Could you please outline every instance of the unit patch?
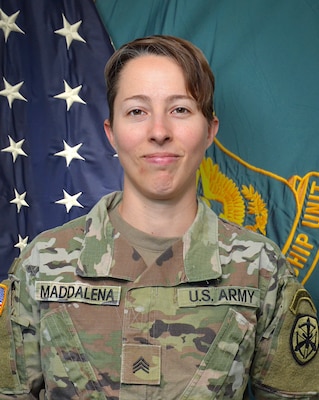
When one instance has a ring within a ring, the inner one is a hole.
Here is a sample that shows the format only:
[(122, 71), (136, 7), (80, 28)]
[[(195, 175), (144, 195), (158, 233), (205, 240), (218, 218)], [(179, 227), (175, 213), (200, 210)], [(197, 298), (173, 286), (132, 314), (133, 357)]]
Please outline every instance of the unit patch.
[(6, 301), (8, 288), (6, 285), (2, 284), (0, 284), (0, 317), (4, 309)]
[(318, 350), (319, 341), (318, 322), (316, 318), (309, 315), (298, 315), (295, 320), (291, 333), (290, 340), (291, 351), (293, 356), (299, 365), (303, 365), (309, 362), (316, 354)]

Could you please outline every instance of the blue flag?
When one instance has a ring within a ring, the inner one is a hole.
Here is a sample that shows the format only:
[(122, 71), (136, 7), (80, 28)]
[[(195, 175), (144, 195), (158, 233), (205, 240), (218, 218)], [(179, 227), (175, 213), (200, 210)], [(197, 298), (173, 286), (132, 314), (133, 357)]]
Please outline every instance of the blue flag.
[(10, 265), (19, 252), (41, 231), (60, 225), (87, 212), (101, 196), (122, 187), (122, 171), (118, 160), (104, 133), (103, 122), (108, 116), (103, 70), (106, 62), (113, 51), (108, 35), (91, 0), (56, 0), (52, 1), (34, 0), (0, 0), (0, 261), (0, 280), (5, 276)]

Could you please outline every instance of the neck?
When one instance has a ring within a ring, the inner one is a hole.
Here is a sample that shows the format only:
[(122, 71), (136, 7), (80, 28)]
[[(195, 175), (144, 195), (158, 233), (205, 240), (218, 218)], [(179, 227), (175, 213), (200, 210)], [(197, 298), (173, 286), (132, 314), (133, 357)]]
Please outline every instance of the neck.
[(193, 222), (195, 218), (197, 210), (197, 205), (196, 192), (190, 196), (185, 196), (179, 201), (145, 199), (128, 194), (124, 190), (123, 199), (119, 206), (119, 211), (123, 219), (132, 226), (148, 234), (163, 237), (180, 237), (185, 233)]

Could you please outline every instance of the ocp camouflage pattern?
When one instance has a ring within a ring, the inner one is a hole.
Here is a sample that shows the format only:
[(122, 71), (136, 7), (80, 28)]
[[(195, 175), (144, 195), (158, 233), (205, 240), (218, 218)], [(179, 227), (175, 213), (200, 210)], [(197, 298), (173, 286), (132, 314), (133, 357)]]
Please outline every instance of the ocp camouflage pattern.
[[(54, 400), (96, 399), (123, 400), (176, 400), (241, 399), (248, 398), (246, 386), (250, 375), (256, 399), (317, 399), (319, 390), (319, 358), (316, 354), (318, 346), (316, 331), (309, 328), (311, 324), (316, 325), (316, 312), (309, 297), (294, 277), (291, 269), (274, 243), (262, 236), (220, 219), (200, 199), (196, 219), (185, 235), (162, 254), (152, 266), (147, 267), (138, 252), (115, 230), (110, 222), (107, 210), (113, 208), (120, 202), (122, 194), (116, 193), (104, 197), (88, 214), (55, 229), (40, 234), (25, 250), (10, 271), (10, 300), (7, 304), (8, 317), (0, 317), (0, 324), (8, 330), (11, 338), (10, 359), (1, 360), (0, 366), (7, 366), (13, 374), (9, 384), (0, 376), (0, 398), (30, 399), (39, 398)], [(301, 315), (310, 317), (302, 320), (309, 326), (306, 333), (297, 325)], [(294, 309), (290, 310), (295, 294), (300, 293)], [(299, 333), (306, 342), (298, 341)]]

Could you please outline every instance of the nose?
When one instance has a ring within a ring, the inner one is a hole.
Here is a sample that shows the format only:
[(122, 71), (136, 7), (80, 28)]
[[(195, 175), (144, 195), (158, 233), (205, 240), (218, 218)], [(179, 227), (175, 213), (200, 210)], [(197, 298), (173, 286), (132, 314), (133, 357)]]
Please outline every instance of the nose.
[(165, 116), (166, 115), (156, 115), (158, 116), (153, 116), (151, 125), (150, 127), (149, 140), (161, 145), (172, 140), (172, 131), (169, 122)]

